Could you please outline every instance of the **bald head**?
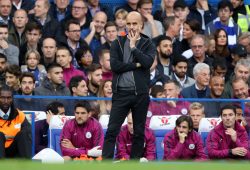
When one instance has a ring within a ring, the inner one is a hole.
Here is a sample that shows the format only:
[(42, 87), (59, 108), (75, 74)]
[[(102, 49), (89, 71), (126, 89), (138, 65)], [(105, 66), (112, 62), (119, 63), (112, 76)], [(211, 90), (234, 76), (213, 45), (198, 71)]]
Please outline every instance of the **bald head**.
[(135, 33), (135, 32), (139, 32), (140, 33), (142, 31), (143, 27), (143, 22), (141, 14), (137, 12), (133, 11), (134, 12), (131, 12), (127, 15), (126, 20), (126, 27), (128, 32), (132, 32), (131, 31)]
[(138, 20), (138, 22), (142, 24), (143, 23), (143, 19), (140, 13), (136, 11), (131, 11), (133, 12), (129, 12), (126, 18), (126, 22), (128, 19), (134, 19)]
[(95, 23), (95, 28), (97, 33), (101, 33), (104, 29), (105, 26), (107, 22), (107, 16), (104, 12), (100, 11), (96, 13), (93, 19), (93, 20)]

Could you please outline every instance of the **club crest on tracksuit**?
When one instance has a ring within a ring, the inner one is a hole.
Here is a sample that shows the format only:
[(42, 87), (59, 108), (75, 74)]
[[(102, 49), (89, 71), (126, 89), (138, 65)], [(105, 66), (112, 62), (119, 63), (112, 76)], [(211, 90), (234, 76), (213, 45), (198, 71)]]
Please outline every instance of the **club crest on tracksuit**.
[(195, 145), (193, 144), (189, 144), (189, 149), (191, 150), (195, 149)]
[(85, 137), (88, 139), (90, 139), (92, 136), (91, 132), (87, 131), (89, 132), (86, 132)]

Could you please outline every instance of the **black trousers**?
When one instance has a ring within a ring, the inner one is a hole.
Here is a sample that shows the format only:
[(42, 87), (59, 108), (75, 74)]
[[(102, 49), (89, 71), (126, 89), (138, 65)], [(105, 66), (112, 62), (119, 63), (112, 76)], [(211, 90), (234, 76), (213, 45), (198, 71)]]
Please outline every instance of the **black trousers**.
[(7, 148), (5, 148), (5, 140), (6, 142), (5, 136), (1, 131), (0, 133), (0, 158), (31, 158), (32, 152), (32, 141), (31, 137), (28, 132), (24, 131), (20, 131), (15, 137), (13, 143)]
[(116, 138), (120, 131), (121, 126), (123, 123), (130, 109), (132, 110), (133, 128), (134, 132), (133, 137), (133, 141), (131, 151), (130, 159), (137, 159), (143, 157), (144, 139), (144, 134), (146, 118), (149, 102), (149, 94), (143, 94), (135, 95), (135, 91), (118, 91), (118, 93), (114, 93), (112, 99), (112, 107), (109, 120), (108, 127), (105, 138), (103, 149), (103, 155), (102, 155), (104, 159), (113, 159), (114, 155), (114, 151), (116, 140)]

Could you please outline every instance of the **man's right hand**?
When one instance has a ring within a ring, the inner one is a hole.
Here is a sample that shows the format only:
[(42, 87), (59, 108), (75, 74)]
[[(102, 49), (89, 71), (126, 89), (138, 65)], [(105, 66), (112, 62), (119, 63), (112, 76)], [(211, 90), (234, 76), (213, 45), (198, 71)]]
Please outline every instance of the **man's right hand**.
[(1, 39), (0, 42), (0, 47), (3, 49), (7, 49), (9, 46), (7, 42), (8, 41), (6, 41), (3, 39)]
[(179, 138), (179, 142), (183, 144), (185, 141), (185, 137), (186, 139), (187, 135), (186, 133), (178, 133)]
[(232, 154), (238, 156), (246, 156), (247, 152), (248, 152), (247, 149), (246, 149), (243, 147), (237, 147), (233, 149), (232, 150)]

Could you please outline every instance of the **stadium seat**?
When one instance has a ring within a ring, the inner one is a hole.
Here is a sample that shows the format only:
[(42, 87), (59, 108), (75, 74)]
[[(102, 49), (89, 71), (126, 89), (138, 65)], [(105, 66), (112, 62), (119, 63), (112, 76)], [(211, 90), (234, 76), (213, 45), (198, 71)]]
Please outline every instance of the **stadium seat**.
[(160, 116), (154, 115), (156, 116), (152, 116), (150, 121), (149, 128), (151, 128), (153, 130), (165, 129), (166, 131), (166, 129), (170, 130), (174, 129), (175, 125), (175, 123), (176, 119), (181, 115), (172, 115)]
[(150, 121), (149, 128), (151, 128), (154, 132), (156, 139), (156, 158), (157, 160), (161, 160), (163, 159), (164, 151), (164, 146), (163, 142), (165, 134), (169, 132), (170, 131), (175, 128), (175, 123), (176, 119), (181, 115), (175, 115), (163, 116), (159, 116), (155, 115), (157, 116), (152, 116)]
[(30, 122), (31, 120), (31, 114), (28, 113), (34, 113), (35, 117), (34, 120), (35, 118), (35, 123), (37, 121), (46, 119), (46, 113), (43, 111), (23, 111), (26, 115), (27, 120)]
[(32, 140), (32, 156), (36, 155), (35, 154), (35, 112), (27, 111), (23, 111), (27, 119), (31, 125)]
[(157, 160), (161, 160), (163, 159), (164, 151), (164, 144), (163, 142), (165, 134), (171, 131), (172, 130), (154, 130), (154, 134), (156, 138), (156, 158)]
[(63, 127), (67, 120), (73, 119), (75, 117), (73, 116), (68, 116), (54, 115), (51, 117), (50, 124), (48, 134), (49, 137), (48, 142), (48, 147), (55, 150), (57, 153), (61, 155), (60, 142), (60, 134)]
[(60, 145), (60, 138), (61, 130), (63, 129), (49, 129), (49, 136), (48, 134), (49, 138), (49, 142), (48, 145), (49, 143), (49, 148), (53, 149), (54, 150), (59, 154), (62, 155)]
[(208, 135), (211, 130), (221, 122), (221, 118), (220, 117), (218, 118), (202, 118), (200, 122), (198, 131), (200, 134), (204, 145), (206, 148), (206, 140)]
[[(103, 129), (107, 129), (108, 127), (109, 119), (110, 115), (101, 115), (99, 119), (99, 123), (100, 123)], [(127, 117), (124, 121), (124, 124), (123, 122), (122, 126), (127, 124)]]

